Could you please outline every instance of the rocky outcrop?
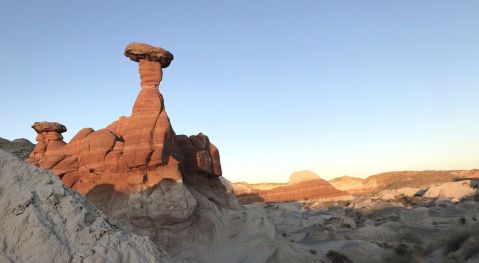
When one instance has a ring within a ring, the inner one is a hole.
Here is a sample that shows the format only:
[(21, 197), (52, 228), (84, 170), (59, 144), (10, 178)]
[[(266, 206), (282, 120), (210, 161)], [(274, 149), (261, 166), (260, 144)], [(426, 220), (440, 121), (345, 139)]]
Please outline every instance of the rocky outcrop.
[(346, 191), (353, 194), (354, 193), (362, 192), (364, 188), (364, 183), (365, 179), (355, 177), (347, 176), (343, 176), (341, 177), (335, 178), (331, 180), (329, 180), (329, 183), (339, 190)]
[(119, 227), (76, 192), (66, 188), (56, 176), (45, 170), (27, 164), (0, 149), (0, 262), (138, 262), (173, 262), (165, 253), (158, 249), (156, 245), (147, 239), (131, 233)]
[(372, 198), (376, 199), (385, 200), (393, 200), (400, 197), (408, 197), (421, 196), (425, 193), (425, 189), (409, 187), (405, 187), (401, 188), (389, 189), (383, 190), (373, 195)]
[[(386, 201), (376, 200), (366, 197), (357, 197), (352, 202), (336, 203), (331, 206), (325, 206), (320, 202), (299, 202), (256, 204), (249, 204), (245, 206), (250, 210), (264, 214), (280, 234), (314, 255), (321, 262), (362, 262), (366, 263), (377, 262), (476, 262), (479, 257), (479, 244), (477, 236), (479, 229), (479, 203), (472, 198), (463, 199), (456, 204), (443, 199), (433, 200), (421, 197), (402, 198)], [(350, 205), (361, 203), (365, 205)]]
[(479, 190), (479, 181), (473, 180), (464, 180), (462, 181), (452, 182), (448, 182), (440, 184), (436, 184), (431, 186), (426, 190), (422, 196), (429, 198), (435, 198), (438, 200), (449, 200), (453, 202), (458, 202), (462, 199), (473, 196), (479, 193), (478, 188)]
[[(96, 131), (86, 128), (78, 132), (67, 145), (61, 139), (62, 129), (47, 130), (37, 129), (39, 144), (28, 161), (38, 166), (50, 169), (67, 185), (85, 195), (87, 199), (126, 229), (142, 236), (146, 236), (161, 248), (165, 248), (173, 258), (185, 262), (313, 262), (308, 255), (296, 249), (283, 238), (277, 235), (272, 226), (262, 216), (247, 212), (227, 190), (219, 178), (222, 174), (219, 151), (203, 133), (194, 136), (176, 135), (171, 126), (159, 88), (163, 75), (163, 71), (171, 62), (173, 55), (166, 50), (139, 43), (132, 43), (125, 49), (125, 55), (138, 63), (141, 80), (141, 89), (129, 117), (122, 117), (105, 128)], [(54, 127), (59, 125), (45, 122), (41, 127)], [(47, 136), (52, 139), (43, 140)]]
[(110, 185), (120, 192), (136, 192), (147, 187), (152, 187), (166, 179), (180, 182), (184, 179), (181, 170), (187, 173), (197, 172), (206, 176), (221, 176), (221, 170), (219, 152), (206, 136), (202, 134), (188, 138), (184, 136), (176, 136), (172, 128), (165, 109), (163, 98), (159, 90), (159, 85), (163, 76), (162, 69), (168, 67), (174, 57), (171, 53), (163, 49), (140, 43), (132, 43), (125, 49), (125, 55), (134, 61), (139, 62), (139, 70), (141, 81), (141, 89), (132, 109), (132, 115), (128, 117), (122, 117), (105, 128), (95, 131), (90, 128), (86, 128), (77, 133), (67, 145), (60, 134), (66, 131), (66, 127), (58, 123), (48, 122), (37, 122), (32, 126), (38, 134), (36, 138), (38, 142), (28, 161), (41, 167), (53, 170), (63, 181), (67, 185), (85, 194), (100, 185)]
[(197, 173), (206, 175), (210, 175), (221, 176), (222, 174), (219, 152), (217, 148), (212, 144), (210, 142), (207, 136), (200, 133), (199, 135), (187, 137), (186, 135), (180, 135), (176, 136), (176, 140), (179, 147), (184, 157), (183, 168), (187, 174)]
[(0, 137), (0, 149), (12, 154), (23, 160), (27, 159), (30, 154), (33, 150), (35, 146), (35, 145), (28, 140), (22, 138), (11, 141)]

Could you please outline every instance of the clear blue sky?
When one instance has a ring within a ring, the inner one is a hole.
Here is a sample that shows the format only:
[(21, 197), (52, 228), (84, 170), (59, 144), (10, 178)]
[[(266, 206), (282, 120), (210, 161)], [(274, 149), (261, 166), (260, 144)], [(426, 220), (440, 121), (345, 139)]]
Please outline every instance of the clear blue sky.
[(172, 124), (177, 134), (206, 133), (220, 150), (225, 178), (235, 181), (285, 181), (294, 170), (311, 169), (326, 179), (342, 175), (361, 176), (392, 170), (457, 169), (479, 168), (479, 1), (424, 0), (372, 1), (139, 1), (0, 1), (0, 84), (1, 92), (0, 115), (0, 137), (11, 139), (22, 137), (34, 140), (35, 133), (29, 126), (36, 121), (57, 121), (66, 125), (69, 131), (64, 135), (67, 141), (82, 127), (103, 128), (123, 114), (128, 116), (139, 89), (138, 65), (123, 56), (123, 50), (129, 42), (145, 42), (167, 48), (176, 58), (165, 72), (161, 88)]

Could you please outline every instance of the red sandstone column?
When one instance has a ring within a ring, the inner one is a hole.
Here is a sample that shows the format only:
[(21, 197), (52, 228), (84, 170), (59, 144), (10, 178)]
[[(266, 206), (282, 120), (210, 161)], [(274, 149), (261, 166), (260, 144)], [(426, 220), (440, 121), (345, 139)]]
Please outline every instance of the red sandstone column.
[(134, 61), (139, 62), (139, 70), (141, 81), (141, 90), (136, 100), (132, 111), (132, 115), (124, 134), (125, 145), (123, 150), (126, 163), (129, 168), (133, 168), (145, 166), (154, 167), (162, 164), (166, 164), (171, 153), (171, 146), (173, 142), (173, 131), (167, 115), (164, 109), (164, 104), (163, 99), (159, 91), (159, 86), (163, 75), (162, 68), (166, 68), (171, 62), (173, 55), (166, 50), (139, 43), (133, 43), (128, 45), (125, 51), (125, 55)]

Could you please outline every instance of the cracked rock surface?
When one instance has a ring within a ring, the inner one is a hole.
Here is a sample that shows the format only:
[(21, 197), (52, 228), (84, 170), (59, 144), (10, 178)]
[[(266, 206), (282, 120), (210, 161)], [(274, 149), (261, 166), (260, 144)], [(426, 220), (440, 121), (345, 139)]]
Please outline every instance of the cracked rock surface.
[(76, 192), (64, 186), (58, 177), (47, 171), (25, 163), (7, 152), (0, 150), (0, 262), (172, 262), (170, 258), (148, 239), (128, 232), (109, 220), (105, 215), (94, 207)]

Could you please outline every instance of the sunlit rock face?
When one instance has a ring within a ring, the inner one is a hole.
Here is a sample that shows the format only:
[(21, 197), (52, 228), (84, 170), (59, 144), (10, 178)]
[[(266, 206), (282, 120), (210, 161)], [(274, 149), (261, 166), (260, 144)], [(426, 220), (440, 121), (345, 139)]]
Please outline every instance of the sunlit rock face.
[(94, 205), (116, 221), (123, 228), (147, 238), (180, 262), (314, 262), (309, 255), (296, 249), (282, 237), (278, 236), (273, 227), (259, 214), (246, 212), (235, 197), (228, 192), (220, 180), (222, 173), (219, 152), (206, 135), (200, 133), (194, 136), (176, 135), (171, 126), (159, 88), (163, 75), (163, 71), (171, 62), (173, 55), (164, 49), (140, 43), (132, 43), (125, 49), (125, 55), (138, 63), (141, 80), (141, 90), (134, 104), (131, 116), (120, 118), (105, 128), (95, 131), (90, 128), (81, 129), (67, 145), (60, 134), (67, 130), (62, 124), (45, 122), (35, 126), (48, 128), (36, 129), (39, 142), (27, 161), (53, 171), (64, 183), (80, 192)]
[(214, 145), (210, 143), (208, 138), (202, 134), (189, 137), (176, 136), (165, 109), (164, 101), (159, 89), (160, 83), (163, 77), (163, 68), (168, 67), (173, 59), (173, 55), (166, 50), (141, 43), (130, 43), (125, 50), (125, 55), (134, 61), (138, 62), (141, 81), (141, 89), (133, 106), (132, 113), (129, 117), (121, 117), (105, 128), (95, 131), (89, 127), (79, 131), (67, 145), (64, 141), (61, 134), (67, 130), (64, 125), (53, 122), (37, 122), (32, 126), (38, 134), (36, 139), (37, 145), (27, 161), (41, 167), (52, 170), (66, 185), (75, 189), (84, 194), (101, 185), (111, 185), (115, 191), (129, 193), (137, 192), (156, 185), (166, 179), (176, 182), (183, 182), (182, 171), (197, 172), (206, 176), (221, 176), (221, 168), (218, 151)]

